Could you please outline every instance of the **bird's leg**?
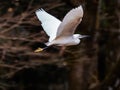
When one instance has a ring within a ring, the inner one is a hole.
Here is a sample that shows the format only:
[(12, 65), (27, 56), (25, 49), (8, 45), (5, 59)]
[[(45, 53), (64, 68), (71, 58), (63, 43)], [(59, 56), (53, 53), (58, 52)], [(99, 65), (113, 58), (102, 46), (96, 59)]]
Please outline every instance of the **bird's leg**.
[(66, 48), (65, 46), (62, 46), (59, 53), (59, 56), (62, 56), (63, 55)]

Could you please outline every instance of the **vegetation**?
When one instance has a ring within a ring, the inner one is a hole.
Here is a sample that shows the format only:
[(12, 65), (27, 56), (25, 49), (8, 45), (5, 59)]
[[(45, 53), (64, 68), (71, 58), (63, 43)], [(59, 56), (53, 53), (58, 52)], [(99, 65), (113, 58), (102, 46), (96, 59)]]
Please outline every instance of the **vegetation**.
[[(76, 0), (8, 0), (8, 1), (4, 0), (0, 2), (0, 62), (0, 90), (120, 90), (120, 74), (119, 70), (120, 66), (120, 11), (119, 13), (120, 5), (120, 1), (118, 0)], [(34, 53), (34, 50), (39, 47), (44, 47), (43, 43), (47, 42), (48, 38), (49, 38), (43, 30), (38, 19), (36, 17), (34, 12), (38, 9), (42, 8), (53, 15), (62, 20), (66, 13), (71, 9), (79, 5), (82, 4), (84, 9), (84, 17), (82, 22), (79, 26), (76, 31), (78, 33), (90, 35), (90, 38), (83, 39), (80, 44), (81, 45), (75, 46), (67, 47), (62, 56), (59, 56), (59, 53), (62, 47), (53, 46), (40, 53)]]

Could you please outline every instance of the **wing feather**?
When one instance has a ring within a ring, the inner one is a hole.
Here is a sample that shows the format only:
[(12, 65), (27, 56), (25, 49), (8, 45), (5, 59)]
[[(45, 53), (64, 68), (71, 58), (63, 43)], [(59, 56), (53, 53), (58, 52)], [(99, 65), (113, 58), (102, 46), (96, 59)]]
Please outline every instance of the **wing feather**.
[(55, 38), (67, 36), (72, 36), (74, 34), (75, 30), (82, 20), (83, 15), (83, 11), (82, 6), (80, 6), (76, 8), (71, 10), (67, 13), (59, 27), (58, 26), (57, 37)]
[(35, 12), (36, 14), (36, 15), (41, 22), (43, 24), (41, 24), (43, 28), (48, 35), (49, 37), (50, 35), (49, 42), (50, 42), (54, 39), (55, 39), (57, 32), (57, 30), (61, 22), (61, 21), (48, 13), (42, 9), (40, 9)]

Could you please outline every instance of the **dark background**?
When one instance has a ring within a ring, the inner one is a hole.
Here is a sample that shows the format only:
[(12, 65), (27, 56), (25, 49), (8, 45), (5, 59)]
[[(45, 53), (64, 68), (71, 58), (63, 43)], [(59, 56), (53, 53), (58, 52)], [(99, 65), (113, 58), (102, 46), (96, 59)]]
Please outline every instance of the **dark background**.
[[(120, 90), (120, 70), (119, 72), (120, 64), (120, 11), (119, 13), (120, 7), (120, 0), (1, 0), (0, 3), (0, 90)], [(37, 9), (42, 8), (49, 13), (61, 20), (62, 20), (68, 11), (78, 6), (82, 4), (84, 11), (84, 15), (83, 20), (77, 29), (75, 33), (85, 34), (91, 36), (88, 38), (82, 39), (79, 45), (67, 47), (63, 54), (60, 57), (59, 53), (62, 47), (53, 46), (40, 53), (34, 53), (34, 50), (39, 47), (44, 47), (43, 43), (47, 42), (48, 38), (49, 38), (43, 30), (41, 26), (39, 21), (34, 13)]]

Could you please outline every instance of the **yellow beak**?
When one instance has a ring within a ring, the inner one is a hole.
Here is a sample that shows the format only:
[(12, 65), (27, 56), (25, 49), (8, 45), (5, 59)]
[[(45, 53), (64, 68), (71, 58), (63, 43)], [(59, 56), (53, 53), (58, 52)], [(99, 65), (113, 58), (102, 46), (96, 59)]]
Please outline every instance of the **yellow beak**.
[(41, 48), (36, 49), (34, 52), (37, 53), (43, 51), (43, 49)]

